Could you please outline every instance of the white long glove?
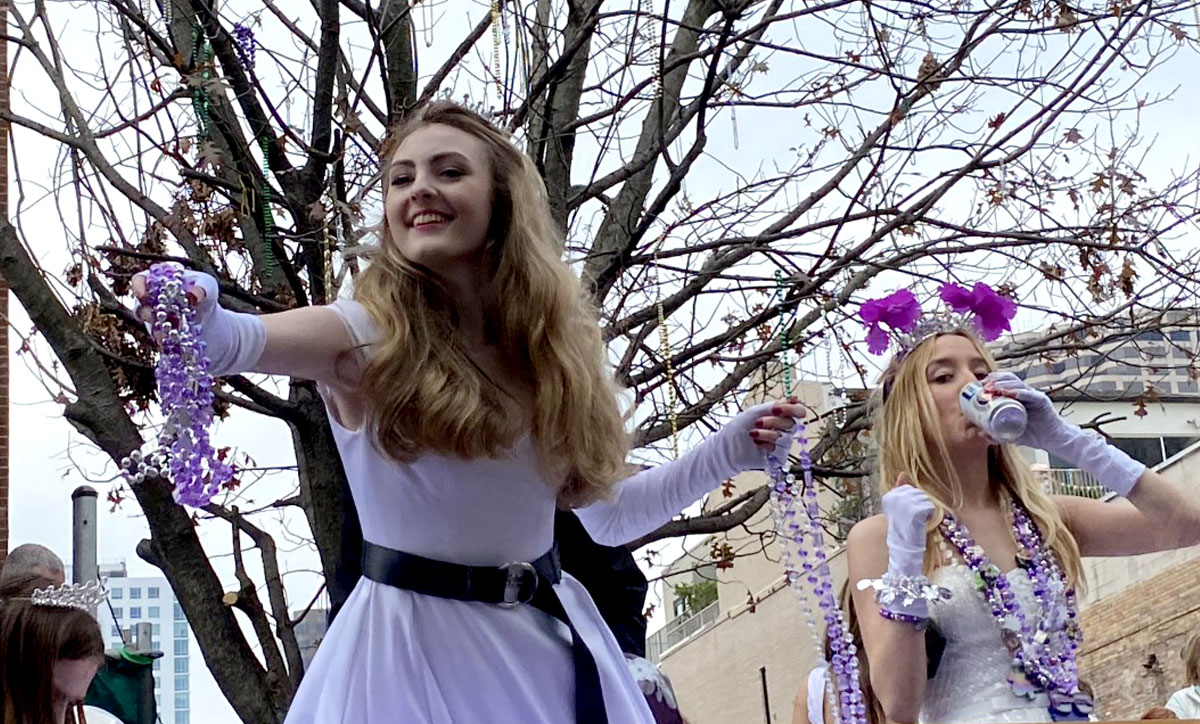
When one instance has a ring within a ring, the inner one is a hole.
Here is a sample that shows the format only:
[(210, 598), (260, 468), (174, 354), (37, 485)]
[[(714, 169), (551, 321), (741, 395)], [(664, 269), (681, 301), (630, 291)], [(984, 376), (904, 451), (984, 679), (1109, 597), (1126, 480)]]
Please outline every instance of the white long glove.
[(1044, 450), (1094, 475), (1101, 484), (1126, 498), (1145, 471), (1146, 466), (1097, 435), (1091, 434), (1061, 417), (1047, 395), (1029, 386), (1014, 374), (1009, 372), (995, 372), (990, 375), (985, 384), (999, 391), (1014, 397), (1026, 407), (1028, 421), (1025, 433), (1016, 441), (1020, 444)]
[[(718, 431), (678, 460), (639, 472), (618, 484), (615, 500), (597, 502), (575, 511), (593, 539), (599, 544), (611, 546), (623, 545), (657, 529), (728, 478), (746, 470), (763, 469), (766, 463), (766, 453), (754, 443), (749, 434), (758, 418), (771, 415), (774, 402), (753, 406), (740, 413)], [(792, 436), (787, 433), (776, 444), (776, 451), (790, 451)]]
[[(183, 270), (184, 289), (199, 288), (204, 292), (204, 298), (196, 306), (196, 320), (200, 327), (199, 338), (206, 344), (206, 352), (210, 362), (209, 373), (214, 377), (237, 374), (252, 370), (261, 357), (266, 344), (266, 331), (260, 318), (256, 315), (229, 311), (219, 306), (219, 287), (216, 279), (206, 273), (190, 270)], [(137, 311), (140, 318), (145, 319), (143, 308), (147, 305), (141, 305)], [(146, 322), (146, 327), (152, 331), (152, 323)]]
[(923, 565), (927, 542), (926, 525), (935, 510), (933, 503), (924, 492), (909, 484), (902, 484), (893, 488), (882, 497), (881, 506), (887, 521), (886, 543), (888, 554), (888, 568), (882, 580), (893, 587), (876, 587), (881, 594), (876, 598), (883, 610), (911, 618), (923, 620), (929, 617), (928, 598), (916, 595), (903, 595), (898, 589), (915, 594), (927, 583), (923, 577)]

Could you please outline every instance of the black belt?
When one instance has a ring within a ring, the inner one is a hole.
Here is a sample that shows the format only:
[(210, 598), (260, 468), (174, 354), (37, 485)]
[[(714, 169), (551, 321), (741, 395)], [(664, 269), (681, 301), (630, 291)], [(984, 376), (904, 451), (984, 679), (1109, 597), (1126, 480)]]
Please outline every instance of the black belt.
[(597, 666), (594, 659), (563, 607), (553, 587), (562, 578), (557, 546), (533, 562), (514, 562), (501, 567), (463, 565), (434, 560), (363, 541), (363, 575), (376, 582), (426, 595), (456, 600), (490, 603), (510, 608), (528, 604), (556, 618), (568, 627), (572, 640), (571, 648), (576, 678), (575, 707), (577, 724), (608, 724)]

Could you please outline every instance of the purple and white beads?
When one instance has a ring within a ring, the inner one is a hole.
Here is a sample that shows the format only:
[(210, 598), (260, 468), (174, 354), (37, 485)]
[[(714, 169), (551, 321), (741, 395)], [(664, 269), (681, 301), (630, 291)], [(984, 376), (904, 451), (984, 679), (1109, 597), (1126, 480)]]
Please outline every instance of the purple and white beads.
[[(859, 680), (858, 652), (834, 593), (832, 575), (827, 562), (805, 425), (798, 422), (793, 432), (798, 443), (803, 483), (802, 495), (797, 496), (795, 476), (787, 468), (787, 450), (782, 457), (775, 453), (768, 454), (767, 470), (771, 479), (770, 498), (787, 579), (799, 595), (810, 628), (816, 637), (816, 625), (808, 594), (816, 599), (822, 612), (832, 652), (830, 684), (837, 682), (835, 721), (865, 724), (867, 712)], [(800, 560), (798, 569), (795, 560), (797, 556)]]
[(208, 371), (209, 362), (205, 353), (205, 344), (199, 337), (201, 330), (194, 307), (189, 303), (183, 279), (182, 267), (172, 262), (152, 265), (147, 278), (149, 298), (153, 313), (151, 328), (161, 347), (156, 373), (161, 404), (165, 420), (157, 438), (158, 449), (145, 454), (135, 451), (121, 461), (122, 475), (131, 485), (159, 475), (166, 475), (174, 482), (174, 498), (178, 503), (201, 508), (232, 478), (233, 468), (219, 459), (209, 440), (208, 429), (213, 417), (213, 380)]
[(1003, 641), (1013, 657), (1013, 668), (1009, 678), (1010, 685), (1016, 695), (1032, 699), (1040, 692), (1046, 692), (1050, 700), (1050, 714), (1055, 721), (1085, 720), (1092, 709), (1091, 699), (1079, 689), (1076, 657), (1081, 639), (1075, 595), (1051, 550), (1021, 504), (1014, 499), (1011, 506), (1014, 535), (1019, 547), (1018, 560), (1029, 573), (1037, 603), (1035, 622), (1031, 622), (1012, 590), (1008, 580), (974, 541), (965, 527), (949, 511), (944, 515), (940, 528), (943, 535), (954, 547), (977, 579), (977, 584), (1001, 630)]

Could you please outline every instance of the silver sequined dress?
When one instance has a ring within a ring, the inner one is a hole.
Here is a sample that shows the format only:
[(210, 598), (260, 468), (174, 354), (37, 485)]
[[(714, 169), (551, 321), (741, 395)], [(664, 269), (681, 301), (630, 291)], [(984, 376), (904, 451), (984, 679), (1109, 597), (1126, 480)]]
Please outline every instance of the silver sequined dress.
[[(955, 558), (936, 570), (932, 577), (932, 582), (951, 590), (951, 600), (931, 605), (930, 610), (931, 623), (946, 640), (946, 647), (935, 677), (927, 682), (920, 718), (921, 722), (1035, 722), (1050, 721), (1047, 696), (1042, 692), (1032, 700), (1016, 696), (1010, 688), (1007, 677), (1012, 665), (1012, 656), (1004, 645), (999, 625), (992, 615), (983, 594), (976, 588), (974, 574), (960, 561)], [(1036, 616), (1037, 604), (1028, 573), (1020, 567), (1005, 574), (1021, 608), (1032, 617)]]

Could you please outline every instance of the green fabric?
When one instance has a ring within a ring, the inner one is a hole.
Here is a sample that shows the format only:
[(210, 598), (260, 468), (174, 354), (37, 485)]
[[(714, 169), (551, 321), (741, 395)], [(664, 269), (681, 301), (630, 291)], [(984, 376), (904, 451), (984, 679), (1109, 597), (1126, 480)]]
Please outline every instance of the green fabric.
[(122, 646), (118, 651), (119, 656), (125, 661), (144, 667), (151, 667), (154, 659), (151, 657), (138, 654)]
[(151, 710), (144, 715), (139, 709), (142, 699), (143, 677), (152, 677), (152, 658), (134, 653), (123, 647), (116, 657), (108, 655), (92, 681), (84, 703), (113, 714), (125, 724), (139, 724), (143, 721), (152, 721), (156, 720), (155, 701), (151, 696), (147, 704)]

